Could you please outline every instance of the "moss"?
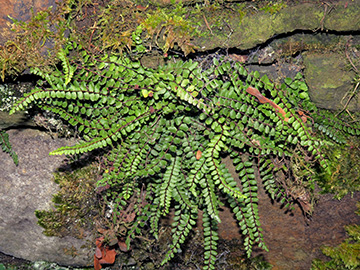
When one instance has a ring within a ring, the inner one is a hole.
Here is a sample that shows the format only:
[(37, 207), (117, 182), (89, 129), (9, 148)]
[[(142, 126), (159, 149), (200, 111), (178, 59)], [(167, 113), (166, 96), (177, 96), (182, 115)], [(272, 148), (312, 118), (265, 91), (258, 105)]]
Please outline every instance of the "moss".
[(282, 9), (287, 7), (287, 4), (282, 1), (271, 1), (267, 2), (264, 2), (265, 5), (264, 5), (258, 9), (266, 13), (270, 13), (272, 15), (277, 13)]
[[(344, 96), (349, 90), (349, 86), (351, 83), (354, 74), (346, 70), (345, 67), (347, 63), (344, 55), (337, 53), (329, 53), (327, 54), (318, 53), (314, 54), (304, 54), (305, 75), (310, 91), (310, 96), (315, 103), (324, 108), (335, 109), (342, 109), (343, 105), (341, 103)], [(356, 104), (350, 103), (349, 110), (353, 109)]]
[(186, 55), (194, 51), (194, 47), (191, 43), (191, 39), (199, 34), (195, 27), (195, 23), (189, 15), (188, 17), (189, 9), (184, 7), (181, 3), (172, 8), (158, 8), (155, 10), (148, 13), (146, 19), (142, 23), (143, 27), (147, 30), (148, 36), (156, 46), (162, 49), (166, 53), (170, 49), (174, 48), (176, 44)]
[[(349, 225), (345, 226), (348, 236), (346, 240), (339, 245), (335, 247), (323, 246), (321, 249), (323, 253), (332, 259), (329, 261), (324, 261), (317, 259), (313, 260), (311, 270), (322, 270), (351, 269), (355, 270), (360, 268), (360, 225)], [(360, 210), (360, 204), (358, 201), (357, 205)], [(359, 209), (357, 213), (359, 216)]]
[(345, 1), (337, 5), (333, 5), (328, 7), (328, 11), (331, 7), (331, 12), (325, 17), (324, 22), (324, 29), (337, 29), (337, 31), (354, 31), (354, 26), (358, 28), (359, 26), (359, 19), (358, 15), (359, 7), (358, 3), (352, 1), (348, 1), (346, 5)]
[(78, 169), (72, 172), (56, 172), (54, 175), (54, 180), (58, 185), (59, 183), (60, 191), (53, 196), (54, 209), (49, 211), (45, 210), (36, 210), (35, 214), (38, 219), (38, 224), (44, 228), (44, 234), (48, 236), (55, 236), (62, 237), (68, 235), (79, 238), (84, 238), (84, 231), (91, 231), (94, 227), (93, 220), (88, 217), (96, 217), (99, 212), (99, 207), (97, 201), (97, 197), (94, 191), (97, 173), (97, 169), (94, 165), (90, 165), (84, 168)]
[(32, 14), (30, 21), (26, 23), (13, 19), (11, 30), (16, 33), (15, 38), (6, 42), (4, 46), (0, 46), (0, 77), (4, 82), (5, 76), (15, 76), (22, 72), (27, 68), (36, 66), (41, 67), (46, 66), (50, 64), (54, 64), (52, 50), (56, 51), (59, 48), (65, 43), (66, 39), (65, 32), (67, 28), (66, 20), (64, 18), (67, 13), (60, 8), (55, 11), (54, 12), (51, 7), (46, 10), (41, 11), (36, 14)]
[(358, 137), (351, 137), (345, 147), (342, 145), (335, 145), (330, 147), (326, 150), (330, 163), (331, 170), (331, 174), (324, 175), (324, 177), (320, 179), (319, 184), (324, 192), (333, 193), (336, 198), (340, 199), (349, 193), (353, 193), (360, 190), (360, 140)]

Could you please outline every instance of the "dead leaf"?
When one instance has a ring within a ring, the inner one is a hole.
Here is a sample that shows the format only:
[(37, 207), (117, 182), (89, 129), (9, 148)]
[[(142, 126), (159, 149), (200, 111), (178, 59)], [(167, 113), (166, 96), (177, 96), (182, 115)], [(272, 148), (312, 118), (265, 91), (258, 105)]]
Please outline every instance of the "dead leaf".
[(121, 251), (126, 252), (130, 250), (128, 249), (126, 243), (122, 241), (118, 241), (118, 245)]
[(199, 160), (201, 158), (202, 154), (202, 153), (199, 149), (196, 154), (196, 159)]
[(96, 256), (95, 254), (94, 257), (94, 270), (98, 270), (102, 269), (102, 267), (99, 261), (99, 260)]
[(103, 255), (102, 259), (99, 260), (100, 264), (113, 264), (115, 261), (116, 253), (115, 249), (109, 249), (108, 247), (105, 247), (104, 251), (103, 249)]
[(246, 55), (231, 54), (229, 55), (232, 60), (242, 63), (244, 63), (248, 60), (248, 56)]
[(105, 247), (103, 246), (104, 242), (104, 237), (100, 237), (96, 239), (96, 247), (94, 257), (94, 269), (97, 270), (103, 269), (102, 268), (101, 264), (113, 264), (115, 261), (116, 253), (115, 249), (111, 249), (107, 246)]
[(130, 222), (134, 221), (134, 220), (136, 216), (135, 212), (131, 212), (133, 213), (128, 214), (125, 219), (126, 224), (127, 223), (131, 223)]
[(95, 252), (95, 254), (96, 258), (101, 259), (102, 257), (102, 252), (100, 248), (98, 247), (96, 247)]

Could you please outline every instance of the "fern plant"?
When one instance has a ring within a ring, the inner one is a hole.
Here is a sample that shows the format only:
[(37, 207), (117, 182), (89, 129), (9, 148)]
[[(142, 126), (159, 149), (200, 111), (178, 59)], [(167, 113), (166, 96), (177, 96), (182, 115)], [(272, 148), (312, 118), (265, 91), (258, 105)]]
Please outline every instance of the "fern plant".
[(11, 145), (9, 141), (9, 136), (6, 132), (5, 130), (1, 130), (0, 128), (0, 144), (3, 152), (5, 152), (9, 154), (13, 160), (16, 166), (17, 164), (18, 166), (18, 157), (15, 151), (13, 150)]
[[(321, 149), (327, 143), (314, 136), (310, 114), (316, 112), (316, 108), (309, 100), (307, 88), (300, 75), (276, 88), (266, 75), (262, 76), (257, 72), (249, 72), (240, 63), (214, 57), (212, 66), (204, 70), (197, 62), (174, 59), (156, 70), (145, 67), (133, 57), (143, 52), (139, 29), (133, 37), (137, 47), (131, 57), (124, 55), (91, 55), (79, 45), (72, 43), (59, 56), (64, 70), (54, 68), (53, 73), (46, 73), (37, 68), (32, 68), (32, 73), (42, 78), (37, 87), (20, 99), (12, 109), (11, 113), (25, 108), (32, 103), (45, 110), (55, 113), (76, 127), (83, 139), (77, 145), (58, 148), (49, 154), (56, 155), (69, 155), (80, 154), (101, 148), (109, 149), (102, 179), (98, 181), (99, 189), (112, 206), (112, 215), (115, 222), (128, 205), (132, 196), (142, 197), (147, 203), (137, 204), (135, 221), (127, 229), (127, 244), (140, 233), (143, 226), (149, 226), (153, 235), (159, 237), (159, 220), (173, 209), (175, 213), (171, 243), (161, 264), (167, 263), (179, 249), (201, 215), (204, 229), (204, 269), (214, 269), (217, 255), (217, 225), (220, 221), (219, 209), (226, 201), (233, 212), (243, 234), (246, 253), (250, 257), (253, 248), (257, 246), (266, 250), (259, 218), (257, 191), (262, 184), (273, 199), (278, 199), (289, 206), (295, 201), (302, 202), (306, 208), (306, 198), (295, 192), (297, 183), (311, 180), (311, 168), (316, 163), (326, 172), (329, 168)], [(226, 155), (230, 156), (238, 174), (238, 179), (234, 179), (221, 159)], [(71, 59), (68, 55), (69, 49), (79, 52), (78, 59)], [(304, 161), (293, 172), (294, 156)]]

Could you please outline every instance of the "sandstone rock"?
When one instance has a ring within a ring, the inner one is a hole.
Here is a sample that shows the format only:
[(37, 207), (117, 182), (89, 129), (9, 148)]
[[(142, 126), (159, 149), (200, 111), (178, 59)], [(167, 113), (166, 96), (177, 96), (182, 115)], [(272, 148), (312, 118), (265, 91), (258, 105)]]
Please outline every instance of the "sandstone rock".
[[(305, 219), (299, 206), (295, 205), (293, 211), (289, 213), (285, 213), (286, 210), (281, 208), (281, 204), (272, 201), (261, 185), (259, 185), (258, 196), (259, 200), (258, 204), (260, 220), (265, 242), (269, 249), (269, 252), (258, 249), (253, 250), (253, 255), (263, 255), (267, 261), (273, 265), (273, 270), (289, 270), (287, 269), (299, 270), (310, 269), (312, 260), (316, 258), (325, 258), (319, 248), (324, 245), (335, 246), (341, 243), (346, 237), (345, 225), (360, 223), (360, 217), (355, 214), (356, 209), (356, 202), (360, 200), (360, 193), (348, 194), (341, 200), (333, 199), (333, 195), (329, 194), (319, 195), (319, 199), (314, 209), (314, 213), (311, 220)], [(235, 220), (228, 209), (220, 213), (220, 217), (223, 222), (218, 225), (220, 238), (229, 241), (242, 238), (241, 234)], [(238, 177), (230, 159), (227, 158), (223, 160), (230, 172), (237, 181)]]
[[(60, 165), (64, 158), (63, 156), (49, 156), (49, 152), (63, 146), (75, 143), (62, 139), (53, 140), (48, 134), (34, 129), (15, 129), (8, 132), (13, 149), (17, 154), (19, 158), (19, 165), (15, 166), (10, 156), (0, 150), (0, 206), (0, 251), (6, 254), (16, 257), (32, 261), (43, 260), (58, 263), (64, 265), (74, 265), (83, 266), (91, 264), (91, 252), (81, 246), (86, 243), (86, 239), (78, 239), (68, 236), (62, 238), (52, 237), (48, 237), (42, 234), (43, 229), (37, 224), (37, 219), (34, 213), (35, 209), (46, 210), (50, 209), (52, 204), (51, 200), (53, 194), (57, 192), (58, 186), (52, 180), (52, 174)], [(71, 249), (73, 246), (76, 250), (77, 256), (73, 257), (64, 253), (65, 249)]]

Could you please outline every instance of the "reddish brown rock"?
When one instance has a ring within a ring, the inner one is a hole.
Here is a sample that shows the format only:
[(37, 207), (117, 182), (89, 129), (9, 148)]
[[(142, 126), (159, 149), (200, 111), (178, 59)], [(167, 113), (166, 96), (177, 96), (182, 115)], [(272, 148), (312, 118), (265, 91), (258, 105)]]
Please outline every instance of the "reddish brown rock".
[(294, 211), (290, 214), (285, 214), (284, 209), (280, 209), (279, 204), (275, 203), (273, 205), (264, 192), (260, 191), (259, 211), (261, 223), (264, 230), (264, 235), (265, 241), (269, 248), (269, 252), (263, 252), (266, 259), (274, 266), (274, 270), (294, 269), (295, 270), (310, 269), (311, 261), (316, 258), (324, 258), (319, 248), (324, 245), (335, 246), (341, 243), (346, 237), (345, 225), (360, 223), (360, 217), (355, 214), (356, 208), (356, 203), (360, 198), (359, 192), (353, 196), (346, 196), (340, 201), (333, 199), (331, 195), (322, 195), (319, 199), (311, 221), (306, 221), (303, 216), (299, 207), (295, 207)]
[[(316, 258), (325, 258), (320, 249), (322, 245), (336, 246), (342, 242), (347, 236), (344, 226), (351, 224), (360, 224), (360, 217), (355, 214), (356, 209), (356, 202), (360, 200), (360, 193), (353, 194), (353, 196), (347, 195), (340, 201), (333, 198), (332, 194), (320, 195), (311, 220), (305, 219), (300, 208), (296, 204), (293, 211), (289, 213), (285, 213), (285, 209), (281, 209), (281, 204), (272, 202), (270, 198), (265, 192), (261, 184), (258, 191), (259, 205), (259, 214), (265, 242), (269, 249), (269, 253), (258, 249), (254, 250), (253, 255), (263, 255), (267, 261), (273, 265), (273, 270), (304, 270), (310, 269), (312, 260)], [(220, 217), (222, 222), (218, 225), (220, 238), (226, 241), (241, 239), (242, 236), (234, 218), (230, 211), (226, 209), (220, 212)], [(223, 159), (235, 179), (237, 179), (235, 169), (228, 159)]]

